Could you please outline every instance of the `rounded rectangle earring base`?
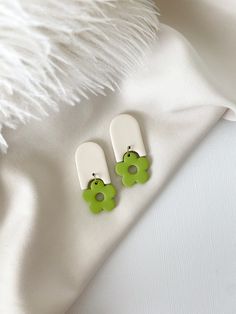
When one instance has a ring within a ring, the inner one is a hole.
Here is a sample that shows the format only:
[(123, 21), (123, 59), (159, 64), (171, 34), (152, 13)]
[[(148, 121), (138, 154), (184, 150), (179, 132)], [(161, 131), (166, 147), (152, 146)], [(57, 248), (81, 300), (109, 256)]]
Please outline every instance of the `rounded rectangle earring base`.
[(82, 190), (87, 189), (90, 181), (95, 177), (100, 179), (106, 184), (110, 184), (111, 182), (109, 173), (106, 160), (105, 155), (102, 148), (97, 144), (93, 142), (85, 142), (78, 147), (76, 151), (75, 157), (77, 170), (80, 184)]
[(140, 127), (136, 119), (132, 116), (128, 114), (122, 114), (115, 117), (112, 121), (110, 127), (110, 134), (113, 148), (115, 156), (117, 162), (123, 161), (124, 154), (129, 150), (134, 151), (141, 157), (146, 156), (146, 152), (143, 141), (141, 133)]

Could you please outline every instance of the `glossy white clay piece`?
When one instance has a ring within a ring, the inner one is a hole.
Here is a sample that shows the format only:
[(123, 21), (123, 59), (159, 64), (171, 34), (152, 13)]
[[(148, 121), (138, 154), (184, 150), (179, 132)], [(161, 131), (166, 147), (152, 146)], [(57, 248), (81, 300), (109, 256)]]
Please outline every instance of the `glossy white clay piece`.
[(128, 147), (130, 147), (130, 150), (138, 153), (140, 157), (146, 156), (146, 152), (143, 141), (140, 128), (138, 123), (136, 119), (132, 116), (128, 114), (122, 114), (115, 117), (112, 121), (110, 127), (110, 134), (116, 161), (119, 162), (123, 161), (124, 154), (128, 151)]
[(94, 179), (93, 174), (94, 173), (96, 177), (103, 180), (104, 184), (108, 184), (111, 183), (109, 173), (105, 156), (103, 149), (97, 144), (93, 142), (87, 142), (80, 145), (77, 149), (75, 156), (76, 164), (80, 185), (82, 190), (87, 189), (90, 181)]

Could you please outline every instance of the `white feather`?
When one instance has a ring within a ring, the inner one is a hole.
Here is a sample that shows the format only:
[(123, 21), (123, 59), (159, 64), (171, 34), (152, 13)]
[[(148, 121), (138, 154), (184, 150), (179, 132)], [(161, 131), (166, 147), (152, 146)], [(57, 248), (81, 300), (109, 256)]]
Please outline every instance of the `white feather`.
[[(46, 114), (49, 107), (57, 109), (59, 101), (73, 105), (89, 94), (104, 93), (105, 88), (113, 89), (120, 78), (129, 73), (134, 64), (139, 61), (145, 46), (155, 37), (158, 26), (156, 10), (151, 0), (4, 0), (0, 0), (0, 131), (3, 126), (14, 128), (20, 122), (24, 123), (31, 118), (41, 117)], [(6, 150), (7, 144), (0, 132), (0, 149)]]

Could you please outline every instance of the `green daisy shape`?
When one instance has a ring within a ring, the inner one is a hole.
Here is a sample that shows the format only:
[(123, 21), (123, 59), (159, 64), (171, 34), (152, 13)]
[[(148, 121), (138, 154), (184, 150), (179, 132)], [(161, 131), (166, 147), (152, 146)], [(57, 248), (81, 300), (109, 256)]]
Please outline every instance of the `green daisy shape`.
[(88, 189), (84, 190), (83, 195), (84, 200), (88, 203), (89, 203), (90, 210), (95, 214), (99, 213), (104, 210), (109, 211), (111, 211), (115, 206), (115, 202), (114, 198), (116, 194), (116, 190), (112, 184), (109, 184), (105, 185), (104, 182), (100, 179), (95, 179), (91, 181), (91, 182)]
[(136, 152), (132, 151), (128, 151), (124, 156), (123, 161), (116, 164), (115, 170), (118, 175), (122, 176), (122, 182), (124, 186), (129, 187), (135, 184), (135, 183), (139, 183), (143, 184), (144, 183), (149, 179), (149, 175), (147, 171), (149, 167), (149, 162), (146, 156), (140, 157)]

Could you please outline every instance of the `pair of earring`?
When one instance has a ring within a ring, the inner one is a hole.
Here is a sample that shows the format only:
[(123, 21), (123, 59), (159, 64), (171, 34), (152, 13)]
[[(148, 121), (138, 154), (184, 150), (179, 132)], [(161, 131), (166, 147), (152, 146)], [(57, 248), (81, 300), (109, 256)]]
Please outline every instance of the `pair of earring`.
[[(116, 161), (115, 170), (116, 174), (122, 177), (122, 182), (125, 187), (130, 187), (137, 183), (143, 184), (149, 179), (149, 175), (147, 171), (149, 167), (149, 163), (143, 141), (140, 128), (138, 122), (133, 116), (126, 114), (121, 114), (113, 119), (110, 126), (110, 135)], [(93, 142), (85, 142), (78, 147), (75, 158), (80, 185), (83, 192), (83, 198), (89, 205), (90, 210), (96, 214), (102, 212), (103, 210), (110, 211), (115, 208), (116, 204), (115, 202), (116, 190), (111, 181), (105, 156), (103, 149), (97, 144)]]

